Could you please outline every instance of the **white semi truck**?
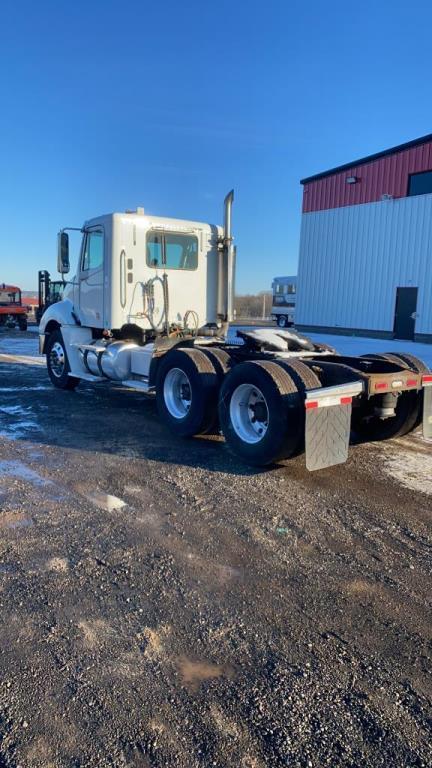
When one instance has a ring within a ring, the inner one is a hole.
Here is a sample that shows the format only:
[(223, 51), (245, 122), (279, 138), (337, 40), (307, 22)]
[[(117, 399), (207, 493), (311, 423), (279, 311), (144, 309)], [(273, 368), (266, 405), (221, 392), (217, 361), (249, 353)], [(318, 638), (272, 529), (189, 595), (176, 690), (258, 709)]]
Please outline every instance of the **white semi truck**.
[[(155, 396), (160, 417), (176, 436), (186, 437), (220, 431), (232, 452), (249, 465), (267, 465), (305, 450), (307, 468), (313, 470), (346, 461), (351, 431), (372, 441), (405, 434), (423, 421), (424, 435), (432, 437), (432, 374), (419, 359), (403, 354), (370, 355), (365, 357), (342, 357), (332, 349), (291, 331), (267, 328), (237, 331), (239, 344), (229, 343), (226, 332), (233, 315), (235, 256), (231, 226), (233, 192), (225, 197), (224, 226), (152, 216), (139, 209), (133, 212), (108, 214), (88, 220), (81, 229), (82, 243), (76, 276), (66, 285), (62, 300), (45, 310), (39, 327), (40, 351), (46, 355), (48, 373), (55, 388), (72, 391), (81, 381), (114, 383)], [(58, 267), (62, 277), (70, 271), (68, 234), (65, 228), (58, 235)]]
[(277, 323), (278, 327), (283, 328), (292, 326), (295, 322), (296, 291), (297, 287), (297, 276), (284, 276), (282, 277), (275, 277), (272, 282), (272, 305), (271, 316)]

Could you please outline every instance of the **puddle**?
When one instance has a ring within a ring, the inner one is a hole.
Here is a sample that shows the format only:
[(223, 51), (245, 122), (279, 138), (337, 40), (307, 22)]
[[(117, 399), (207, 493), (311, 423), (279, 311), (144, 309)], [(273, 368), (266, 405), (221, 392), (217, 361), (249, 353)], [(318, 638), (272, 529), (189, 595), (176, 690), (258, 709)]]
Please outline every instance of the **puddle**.
[(193, 690), (197, 690), (202, 682), (217, 679), (223, 677), (231, 678), (233, 675), (233, 671), (232, 667), (219, 665), (203, 661), (194, 661), (184, 656), (177, 659), (177, 667), (184, 684)]
[(420, 491), (432, 496), (432, 451), (419, 453), (410, 451), (399, 451), (394, 455), (390, 455), (386, 456), (384, 466), (385, 472), (397, 480), (406, 487), (416, 491)]
[(91, 492), (87, 492), (83, 493), (85, 497), (99, 508), (110, 512), (118, 510), (126, 506), (126, 502), (115, 496), (104, 492), (96, 491)]
[(0, 461), (0, 480), (2, 476), (8, 476), (17, 477), (38, 486), (43, 486), (52, 485), (51, 481), (45, 479), (37, 473), (19, 461), (4, 461)]

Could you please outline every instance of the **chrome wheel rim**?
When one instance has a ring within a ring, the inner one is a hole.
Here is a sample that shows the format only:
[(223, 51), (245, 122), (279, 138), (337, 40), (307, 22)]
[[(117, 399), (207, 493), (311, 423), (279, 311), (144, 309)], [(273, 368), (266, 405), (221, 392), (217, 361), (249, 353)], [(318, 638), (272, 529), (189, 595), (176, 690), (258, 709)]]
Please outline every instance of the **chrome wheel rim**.
[(189, 378), (184, 371), (178, 368), (171, 368), (168, 372), (165, 378), (163, 387), (164, 401), (168, 411), (173, 418), (182, 419), (186, 417), (190, 410), (192, 401), (192, 390)]
[(267, 431), (269, 422), (269, 411), (266, 399), (260, 389), (251, 384), (245, 383), (238, 386), (233, 392), (230, 403), (230, 419), (235, 432), (242, 441), (251, 444), (259, 443), (264, 437)]
[(56, 342), (53, 346), (51, 350), (49, 355), (51, 371), (57, 378), (61, 377), (64, 371), (65, 367), (65, 353), (64, 349), (60, 343)]

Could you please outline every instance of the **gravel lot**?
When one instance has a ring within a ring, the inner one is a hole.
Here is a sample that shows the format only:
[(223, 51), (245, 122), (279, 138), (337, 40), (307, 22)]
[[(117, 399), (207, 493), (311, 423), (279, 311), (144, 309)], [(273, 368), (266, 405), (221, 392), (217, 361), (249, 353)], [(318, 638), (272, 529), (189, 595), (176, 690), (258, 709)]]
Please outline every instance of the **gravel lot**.
[(233, 768), (348, 766), (420, 767), (432, 766), (431, 593), (431, 546), (432, 446), (415, 435), (388, 444), (353, 446), (348, 464), (309, 475), (301, 457), (267, 472), (248, 471), (229, 455), (219, 438), (179, 442), (159, 424), (153, 400), (114, 386), (81, 384), (75, 393), (54, 391), (41, 361), (34, 357), (35, 335), (11, 331), (0, 335), (0, 581), (2, 621), (0, 625), (0, 768), (78, 768), (130, 767)]

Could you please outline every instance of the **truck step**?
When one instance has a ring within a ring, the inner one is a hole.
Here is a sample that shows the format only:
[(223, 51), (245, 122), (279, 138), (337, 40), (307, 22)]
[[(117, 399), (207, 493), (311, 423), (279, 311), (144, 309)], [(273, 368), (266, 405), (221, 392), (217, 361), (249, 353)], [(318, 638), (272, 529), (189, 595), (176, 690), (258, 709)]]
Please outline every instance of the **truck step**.
[(122, 380), (121, 384), (130, 388), (149, 393), (154, 391), (154, 386), (150, 386), (148, 381), (135, 379), (130, 379), (126, 380)]

